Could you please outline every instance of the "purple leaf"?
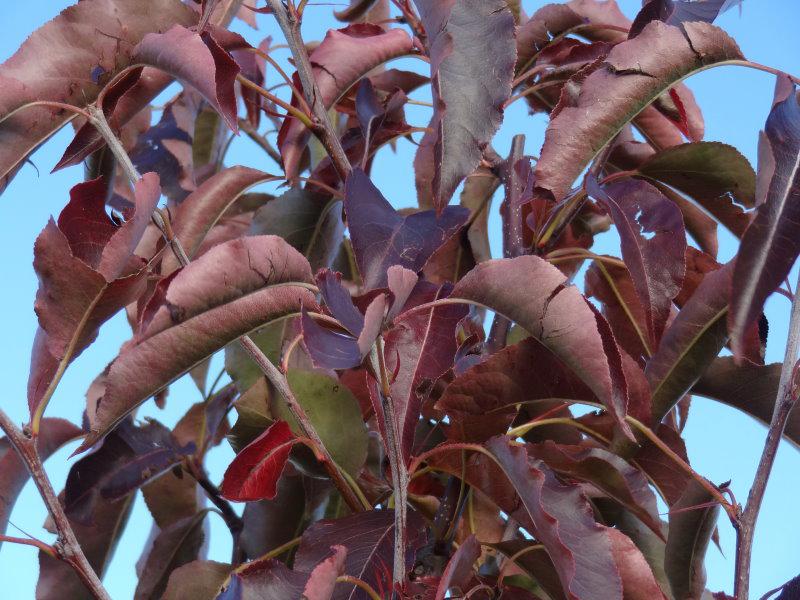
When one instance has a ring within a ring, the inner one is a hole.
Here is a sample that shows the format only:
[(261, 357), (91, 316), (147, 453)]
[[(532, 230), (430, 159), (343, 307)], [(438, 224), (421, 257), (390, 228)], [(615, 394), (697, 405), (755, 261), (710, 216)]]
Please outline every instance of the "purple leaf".
[(316, 281), (325, 304), (336, 319), (354, 336), (358, 336), (364, 326), (364, 317), (354, 305), (350, 294), (341, 283), (341, 274), (323, 268), (316, 276)]
[[(483, 148), (489, 144), (502, 122), (504, 102), (509, 98), (516, 60), (515, 27), (514, 19), (504, 0), (415, 0), (427, 37), (426, 43), (430, 59), (434, 104), (434, 113), (430, 127), (433, 132), (425, 135), (428, 140), (422, 142), (433, 147), (434, 171), (430, 192), (424, 192), (419, 205), (425, 207), (433, 206), (440, 215), (461, 181), (475, 169), (481, 159)], [(431, 204), (423, 200), (429, 194)]]
[(315, 366), (319, 368), (338, 369), (346, 369), (358, 366), (363, 359), (356, 339), (345, 332), (335, 331), (319, 324), (308, 314), (307, 310), (303, 306), (301, 318), (301, 324), (304, 344)]
[(742, 1), (740, 0), (648, 0), (634, 20), (629, 33), (629, 38), (636, 37), (648, 23), (654, 20), (658, 20), (671, 25), (678, 26), (686, 22), (699, 21), (711, 23), (723, 12)]
[(345, 190), (345, 206), (356, 260), (366, 288), (370, 289), (388, 286), (387, 269), (396, 264), (416, 272), (420, 271), (432, 254), (467, 222), (468, 211), (461, 207), (447, 207), (438, 218), (433, 211), (423, 211), (404, 217), (397, 213), (361, 169), (355, 168), (347, 179)]

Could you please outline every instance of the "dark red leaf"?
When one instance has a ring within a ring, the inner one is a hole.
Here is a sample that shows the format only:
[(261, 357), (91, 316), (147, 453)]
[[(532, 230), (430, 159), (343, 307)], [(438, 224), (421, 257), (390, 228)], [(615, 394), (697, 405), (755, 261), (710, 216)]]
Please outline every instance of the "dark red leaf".
[(222, 495), (229, 500), (240, 502), (274, 498), (277, 493), (277, 485), (287, 461), (292, 447), (297, 442), (286, 421), (275, 421), (268, 429), (240, 452), (226, 470), (221, 488)]
[(470, 535), (459, 547), (450, 559), (442, 575), (435, 596), (435, 600), (444, 600), (449, 590), (456, 590), (455, 594), (463, 594), (467, 591), (466, 584), (473, 578), (473, 565), (481, 557), (481, 544), (474, 535)]
[(739, 4), (742, 0), (649, 0), (637, 15), (630, 29), (629, 38), (636, 37), (649, 21), (658, 20), (677, 27), (684, 22), (699, 21), (711, 23), (723, 12), (732, 6)]
[(432, 254), (465, 224), (469, 215), (467, 210), (461, 207), (447, 207), (438, 219), (434, 211), (424, 211), (402, 217), (387, 201), (362, 170), (355, 168), (347, 179), (345, 190), (345, 205), (355, 257), (366, 289), (387, 287), (387, 269), (393, 265), (399, 265), (416, 272), (420, 271)]
[(608, 533), (611, 539), (613, 555), (622, 580), (624, 597), (627, 600), (666, 600), (667, 597), (661, 589), (651, 569), (641, 551), (626, 535), (615, 529), (609, 528)]

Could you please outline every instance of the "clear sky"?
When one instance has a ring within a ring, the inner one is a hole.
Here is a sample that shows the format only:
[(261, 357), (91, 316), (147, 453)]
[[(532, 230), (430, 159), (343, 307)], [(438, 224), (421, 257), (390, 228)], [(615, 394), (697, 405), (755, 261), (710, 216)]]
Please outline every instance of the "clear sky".
[[(27, 164), (0, 199), (0, 245), (6, 258), (0, 262), (2, 342), (0, 346), (0, 371), (5, 388), (0, 404), (19, 424), (27, 419), (26, 388), (31, 346), (37, 325), (32, 306), (38, 283), (31, 264), (33, 242), (51, 215), (57, 215), (68, 199), (68, 189), (82, 178), (82, 166), (49, 175), (72, 135), (65, 128), (31, 158), (40, 172)], [(731, 488), (740, 502), (745, 501), (763, 443), (766, 429), (742, 414), (699, 397), (694, 401), (685, 434), (693, 467), (716, 483), (732, 480)], [(774, 77), (735, 66), (708, 70), (688, 81), (705, 112), (706, 139), (733, 144), (755, 164), (757, 136), (770, 108)], [(755, 598), (800, 573), (800, 521), (790, 517), (796, 509), (800, 452), (783, 443), (762, 509), (754, 552), (752, 593)], [(740, 11), (734, 7), (716, 22), (737, 40), (746, 58), (800, 75), (800, 38), (796, 35), (800, 16), (799, 0), (745, 0)], [(88, 384), (107, 364), (131, 332), (120, 315), (102, 328), (98, 341), (70, 366), (46, 413), (80, 423)], [(136, 580), (134, 567), (148, 535), (151, 520), (140, 497), (104, 580), (113, 598), (132, 598)], [(0, 2), (0, 60), (7, 59), (30, 33), (71, 3), (64, 0), (28, 0), (23, 11), (18, 3)], [(400, 141), (396, 156), (375, 161), (374, 181), (397, 207), (415, 205), (412, 163), (414, 146)], [(6, 599), (33, 598), (38, 569), (35, 549), (5, 543), (0, 550), (0, 579)], [(514, 133), (526, 133), (528, 154), (539, 154), (546, 122), (543, 116), (529, 117), (522, 101), (511, 106), (493, 146), (502, 154), (507, 153)], [(731, 592), (735, 536), (730, 524), (723, 518), (719, 523), (721, 551), (711, 546), (707, 561), (709, 590)], [(11, 518), (13, 523), (33, 535), (48, 540), (53, 538), (41, 528), (47, 513), (31, 483), (24, 488)], [(165, 411), (148, 402), (139, 413), (172, 425), (199, 395), (194, 385), (184, 379), (172, 387)], [(782, 361), (790, 302), (776, 295), (766, 305), (770, 328), (767, 362)], [(244, 164), (274, 172), (278, 169), (246, 140), (237, 140), (228, 155), (226, 165)], [(330, 4), (315, 7), (311, 2), (303, 29), (307, 40), (320, 39), (327, 28), (338, 26), (329, 19)], [(211, 514), (209, 558), (228, 561), (231, 541), (223, 523)], [(56, 489), (62, 489), (75, 443), (53, 456), (46, 467)], [(255, 45), (268, 35), (283, 40), (269, 17), (260, 15), (258, 32), (240, 23), (235, 27)], [(209, 455), (209, 471), (218, 481), (233, 454), (225, 442)], [(720, 261), (727, 261), (736, 250), (732, 239), (720, 228)], [(430, 117), (429, 108), (410, 106), (408, 122), (423, 126)], [(604, 235), (595, 246), (597, 251), (619, 254), (614, 235)], [(495, 256), (500, 248), (500, 228), (496, 210), (490, 223)], [(624, 13), (633, 17), (641, 0), (619, 0)], [(544, 3), (540, 0), (522, 0), (528, 15)], [(394, 62), (398, 68), (419, 69), (419, 60)], [(213, 378), (222, 363), (218, 358), (210, 371)], [(269, 85), (278, 83), (273, 72)], [(11, 526), (8, 534), (19, 535)]]

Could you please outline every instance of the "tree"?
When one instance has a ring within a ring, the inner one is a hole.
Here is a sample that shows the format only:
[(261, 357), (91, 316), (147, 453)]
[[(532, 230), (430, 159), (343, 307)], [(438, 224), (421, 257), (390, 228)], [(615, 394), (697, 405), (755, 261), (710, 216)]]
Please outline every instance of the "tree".
[[(39, 548), (41, 598), (109, 598), (100, 579), (139, 489), (154, 519), (154, 535), (140, 566), (136, 598), (402, 598), (689, 599), (707, 595), (703, 558), (723, 512), (738, 534), (735, 598), (749, 598), (750, 557), (756, 520), (780, 439), (800, 440), (796, 414), (800, 303), (786, 279), (800, 252), (800, 106), (793, 76), (745, 60), (733, 39), (711, 23), (732, 1), (650, 0), (631, 23), (612, 1), (578, 0), (544, 7), (528, 18), (512, 0), (355, 0), (336, 15), (344, 24), (311, 49), (299, 35), (307, 2), (83, 0), (35, 32), (0, 69), (0, 171), (7, 186), (32, 151), (69, 122), (76, 131), (57, 168), (85, 163), (86, 177), (36, 240), (33, 265), (41, 283), (34, 307), (39, 321), (28, 385), (29, 422), (21, 430), (0, 410), (0, 539)], [(692, 394), (714, 398), (770, 426), (755, 482), (745, 505), (691, 467), (681, 436)], [(758, 173), (734, 147), (703, 140), (703, 117), (683, 79), (721, 64), (760, 69), (776, 75), (775, 99), (760, 140)], [(125, 309), (133, 337), (89, 387), (82, 426), (43, 415), (69, 364), (96, 339), (101, 324)], [(417, 208), (397, 211), (369, 178), (378, 150), (417, 133)], [(550, 117), (539, 159), (525, 155), (521, 133), (504, 159), (491, 146), (506, 107), (517, 100)], [(16, 495), (32, 477), (51, 515), (56, 544), (4, 535)], [(144, 402), (163, 402), (169, 385), (189, 373), (204, 393), (174, 428), (134, 418)], [(249, 20), (258, 11), (277, 19), (293, 58), (291, 77), (263, 42), (257, 49), (227, 28), (235, 16)], [(766, 366), (764, 301), (775, 292), (793, 300), (785, 362)], [(232, 130), (255, 140), (279, 176), (248, 166), (222, 167)], [(211, 510), (222, 516), (234, 541), (229, 564), (203, 560), (204, 523)], [(41, 463), (63, 443), (83, 439), (62, 494), (56, 496)], [(407, 93), (430, 85), (433, 117), (422, 129), (406, 122)], [(486, 218), (500, 189), (504, 258), (491, 258)], [(224, 474), (206, 472), (205, 453), (222, 442), (238, 452)], [(716, 260), (719, 224), (741, 239), (737, 257), (724, 265)], [(591, 253), (594, 236), (614, 226), (620, 238), (620, 257)], [(230, 383), (205, 389), (209, 359), (221, 351)], [(184, 86), (151, 125), (150, 104), (175, 79)], [(398, 57), (419, 57), (429, 65), (430, 77), (384, 66)], [(288, 189), (277, 197), (250, 190), (265, 181), (283, 181)], [(266, 71), (283, 78), (287, 94), (264, 88)], [(263, 132), (262, 119), (278, 129), (277, 148)], [(666, 523), (656, 509), (657, 494), (670, 507)], [(584, 294), (572, 281), (586, 263)], [(577, 417), (576, 405), (597, 410)]]

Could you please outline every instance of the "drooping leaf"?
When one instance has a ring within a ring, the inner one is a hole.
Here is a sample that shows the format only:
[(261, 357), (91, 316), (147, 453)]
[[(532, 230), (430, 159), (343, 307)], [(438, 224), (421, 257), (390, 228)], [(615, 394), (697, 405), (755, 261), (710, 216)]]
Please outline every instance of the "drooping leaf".
[(753, 208), (755, 200), (755, 174), (747, 159), (731, 146), (717, 142), (696, 142), (664, 149), (645, 160), (636, 170), (637, 174), (650, 180), (660, 182), (672, 187), (685, 194), (738, 237), (742, 236), (751, 219), (741, 207)]
[[(309, 56), (325, 109), (329, 109), (362, 77), (376, 67), (390, 60), (411, 53), (414, 43), (403, 29), (385, 30), (378, 25), (366, 24), (353, 24), (341, 30), (329, 30), (324, 39)], [(297, 177), (303, 152), (309, 140), (310, 132), (300, 121), (292, 117), (284, 119), (279, 135), (278, 142), (287, 179), (292, 180)], [(295, 86), (300, 87), (299, 79), (295, 76)]]
[[(342, 545), (347, 551), (343, 574), (362, 579), (375, 589), (390, 589), (394, 558), (394, 543), (395, 527), (394, 512), (390, 510), (378, 510), (348, 516), (340, 519), (319, 521), (311, 525), (305, 532), (295, 558), (294, 569), (309, 572), (326, 558), (332, 546)], [(418, 513), (409, 510), (406, 537), (406, 567), (410, 570), (417, 550), (425, 543), (427, 535), (424, 521)], [(351, 586), (337, 586), (333, 596), (333, 600), (369, 600), (365, 592)]]
[(227, 499), (239, 502), (274, 498), (277, 493), (277, 486), (292, 447), (297, 441), (286, 421), (275, 421), (269, 428), (240, 452), (226, 470), (221, 488), (222, 495)]
[(653, 420), (657, 423), (690, 389), (723, 348), (728, 338), (726, 319), (729, 309), (733, 266), (730, 262), (725, 267), (708, 274), (667, 330), (657, 351), (647, 365), (645, 371), (652, 390), (652, 408)]
[(171, 574), (175, 569), (197, 560), (205, 537), (203, 526), (208, 510), (202, 510), (195, 515), (181, 520), (160, 531), (149, 549), (146, 550), (146, 557), (141, 566), (139, 581), (134, 594), (134, 600), (160, 600), (165, 591)]
[(543, 402), (553, 399), (596, 401), (596, 397), (583, 382), (535, 339), (527, 338), (518, 344), (509, 346), (469, 369), (449, 384), (435, 406), (448, 415), (449, 423), (446, 430), (449, 437), (457, 441), (482, 442), (492, 437), (505, 433), (517, 414), (519, 404)]
[(539, 257), (524, 256), (519, 258), (487, 261), (477, 266), (456, 285), (451, 298), (463, 298), (494, 310), (520, 325), (580, 377), (611, 413), (624, 431), (632, 434), (623, 420), (627, 405), (627, 390), (623, 373), (621, 357), (605, 320), (600, 314), (594, 312), (591, 306), (575, 287), (570, 285), (560, 271)]
[(711, 495), (698, 482), (691, 480), (686, 490), (677, 503), (671, 507), (664, 565), (675, 600), (689, 600), (700, 597), (705, 589), (706, 577), (704, 563), (706, 551), (716, 526), (720, 508)]
[(584, 19), (567, 4), (546, 4), (540, 8), (524, 23), (519, 26), (516, 33), (517, 57), (517, 64), (516, 69), (518, 76), (523, 69), (529, 68), (533, 58), (550, 43), (554, 38), (575, 27), (585, 23)]
[(136, 337), (125, 345), (118, 356), (94, 383), (88, 392), (90, 432), (81, 448), (88, 448), (128, 413), (196, 364), (238, 337), (267, 323), (298, 312), (301, 304), (315, 306), (314, 296), (307, 286), (313, 280), (308, 262), (284, 241), (272, 236), (257, 236), (231, 241), (217, 246), (167, 280), (165, 290), (154, 295), (144, 312), (146, 319)]
[(482, 454), (470, 453), (465, 462), (460, 451), (441, 454), (430, 459), (434, 465), (457, 477), (464, 477), (465, 481), (486, 494), (544, 545), (558, 575), (565, 594), (582, 600), (622, 598), (622, 584), (613, 561), (610, 539), (606, 530), (594, 521), (586, 498), (577, 486), (561, 484), (543, 463), (529, 461), (525, 448), (501, 436), (488, 440), (485, 446), (492, 458)]
[(431, 64), (431, 77), (434, 100), (434, 113), (430, 127), (433, 131), (427, 143), (433, 146), (434, 168), (431, 192), (432, 205), (440, 215), (461, 181), (474, 170), (480, 160), (483, 148), (490, 142), (502, 121), (504, 102), (509, 98), (516, 60), (516, 46), (514, 38), (514, 19), (504, 0), (414, 0), (427, 34), (426, 44)]
[[(719, 357), (714, 360), (692, 388), (692, 393), (710, 398), (741, 410), (768, 426), (771, 421), (779, 383), (782, 364), (778, 363), (760, 366), (747, 363), (738, 366), (732, 357)], [(796, 446), (800, 446), (800, 411), (794, 409), (790, 414), (784, 432), (784, 437)]]
[(800, 171), (800, 105), (794, 85), (778, 86), (778, 96), (766, 123), (765, 152), (770, 151), (772, 158), (764, 168), (771, 167), (771, 171), (759, 172), (759, 179), (769, 180), (765, 203), (760, 205), (752, 223), (743, 236), (733, 275), (733, 286), (737, 291), (732, 300), (731, 312), (728, 317), (732, 346), (735, 355), (741, 358), (744, 335), (747, 327), (758, 319), (767, 298), (785, 279), (800, 253)]
[(529, 456), (543, 461), (553, 470), (566, 476), (591, 483), (628, 509), (657, 534), (661, 536), (661, 524), (656, 505), (656, 499), (644, 474), (629, 463), (618, 456), (601, 448), (589, 448), (555, 444), (551, 440), (538, 444), (531, 444), (527, 446)]
[(433, 211), (421, 211), (405, 217), (396, 212), (362, 170), (355, 168), (347, 179), (345, 190), (345, 204), (354, 252), (366, 288), (387, 287), (387, 269), (393, 265), (399, 265), (416, 272), (420, 271), (432, 254), (461, 228), (468, 219), (468, 211), (461, 207), (447, 207), (438, 218)]
[[(309, 419), (336, 463), (343, 469), (356, 477), (367, 458), (368, 433), (363, 423), (358, 403), (352, 393), (335, 378), (319, 373), (297, 369), (288, 369), (287, 379), (297, 401), (307, 413)], [(303, 435), (300, 427), (282, 399), (274, 397), (271, 407), (274, 415), (278, 418), (287, 421), (296, 435)]]
[[(664, 570), (665, 539), (657, 535), (648, 528), (629, 512), (623, 511), (615, 521), (615, 527), (631, 540), (647, 562), (654, 577), (663, 594), (670, 594), (670, 586)], [(663, 537), (666, 537), (666, 524), (662, 523)]]
[[(0, 535), (5, 534), (8, 522), (16, 500), (30, 476), (26, 466), (21, 460), (7, 438), (3, 437), (0, 441)], [(37, 441), (37, 451), (42, 462), (65, 444), (83, 435), (81, 429), (66, 420), (54, 418), (45, 418), (42, 422)]]
[[(557, 201), (564, 197), (575, 179), (595, 156), (602, 150), (625, 125), (669, 88), (683, 78), (700, 69), (723, 62), (742, 58), (739, 48), (722, 30), (705, 23), (685, 23), (681, 29), (656, 21), (647, 25), (639, 36), (615, 46), (603, 62), (581, 82), (577, 96), (559, 105), (552, 113), (541, 154), (535, 170), (538, 186), (550, 191)], [(609, 97), (625, 98), (611, 107), (601, 100)]]
[[(229, 207), (235, 203), (247, 190), (256, 185), (274, 179), (271, 175), (246, 167), (236, 166), (224, 170), (210, 178), (201, 185), (178, 206), (172, 216), (174, 236), (180, 241), (189, 258), (194, 258), (203, 240)], [(170, 252), (163, 257), (161, 273), (167, 275), (179, 267), (177, 260)]]
[(228, 576), (232, 568), (231, 564), (199, 560), (182, 565), (172, 572), (161, 600), (181, 600), (185, 598), (191, 598), (195, 600), (214, 600)]
[[(408, 460), (412, 453), (415, 434), (426, 389), (452, 366), (457, 349), (456, 330), (458, 324), (467, 314), (467, 307), (457, 305), (446, 305), (424, 310), (406, 312), (394, 319), (394, 325), (385, 335), (384, 358), (388, 372), (393, 374), (390, 386), (396, 429), (399, 433), (404, 460)], [(420, 282), (408, 303), (409, 307), (424, 302), (446, 297), (449, 289), (443, 287), (438, 289), (428, 282)]]
[(685, 271), (686, 238), (680, 211), (676, 206), (646, 182), (619, 182), (601, 187), (590, 177), (587, 189), (588, 193), (597, 199), (611, 215), (620, 235), (622, 254), (647, 320), (651, 347), (656, 347), (669, 317), (672, 301), (681, 289)]
[[(133, 62), (132, 50), (146, 34), (163, 30), (176, 23), (188, 26), (197, 21), (196, 14), (178, 0), (153, 0), (144, 5), (138, 0), (91, 0), (74, 4), (35, 32), (0, 68), (0, 156), (0, 192), (6, 186), (31, 152), (75, 116), (69, 112), (40, 107), (24, 108), (9, 118), (10, 113), (38, 100), (56, 101), (81, 106), (94, 101), (105, 84)], [(146, 85), (139, 86), (120, 107), (120, 124), (127, 121), (167, 85), (170, 79), (150, 71), (146, 76)], [(53, 46), (53, 39), (59, 40), (57, 52)]]
[(28, 385), (28, 404), (34, 424), (38, 421), (65, 368), (94, 340), (101, 325), (145, 290), (146, 262), (132, 254), (142, 236), (160, 196), (158, 177), (148, 173), (135, 186), (136, 207), (126, 222), (120, 226), (109, 217), (105, 210), (105, 187), (100, 179), (79, 184), (71, 190), (70, 201), (60, 215), (57, 224), (51, 220), (37, 239), (34, 249), (34, 266), (40, 281), (35, 308), (40, 326), (35, 339)]
[(145, 35), (134, 51), (133, 61), (156, 67), (193, 86), (224, 118), (232, 130), (238, 131), (237, 110), (234, 83), (241, 68), (227, 51), (206, 31), (200, 33), (188, 29), (180, 25), (175, 25), (163, 33), (152, 33)]
[(303, 307), (301, 317), (301, 325), (304, 344), (316, 368), (341, 369), (346, 369), (358, 366), (363, 358), (359, 350), (357, 340), (345, 332), (333, 330), (318, 324), (308, 313)]

